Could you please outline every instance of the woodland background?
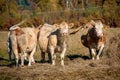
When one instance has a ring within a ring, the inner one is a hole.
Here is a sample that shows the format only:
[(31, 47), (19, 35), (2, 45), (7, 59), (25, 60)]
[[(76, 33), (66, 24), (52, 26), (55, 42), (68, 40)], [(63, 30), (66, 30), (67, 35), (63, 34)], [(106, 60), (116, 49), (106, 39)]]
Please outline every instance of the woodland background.
[(2, 31), (9, 30), (9, 29), (11, 26), (16, 24), (25, 19), (27, 19), (27, 23), (23, 24), (24, 27), (29, 26), (32, 24), (35, 26), (37, 26), (46, 22), (47, 23), (53, 24), (54, 23), (58, 23), (62, 21), (72, 22), (75, 23), (75, 27), (76, 27), (85, 23), (91, 19), (101, 19), (105, 24), (110, 26), (111, 27), (120, 27), (120, 0), (0, 0), (0, 30)]

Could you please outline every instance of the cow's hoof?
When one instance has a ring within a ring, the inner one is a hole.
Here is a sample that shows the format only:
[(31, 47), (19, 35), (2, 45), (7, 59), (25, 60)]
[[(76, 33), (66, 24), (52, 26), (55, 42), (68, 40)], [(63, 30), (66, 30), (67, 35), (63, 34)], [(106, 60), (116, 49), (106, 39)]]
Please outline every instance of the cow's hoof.
[(34, 64), (35, 64), (35, 60), (34, 62), (31, 63)]
[(55, 64), (52, 64), (52, 66), (55, 66)]
[(55, 66), (55, 63), (52, 63), (53, 66)]
[(98, 55), (96, 59), (99, 60), (99, 59)]
[(20, 67), (24, 67), (23, 63), (22, 65), (21, 63)]
[(65, 63), (61, 62), (61, 66), (64, 66), (64, 64)]
[(95, 60), (94, 56), (92, 59), (93, 60)]
[(53, 65), (55, 65), (55, 61), (53, 59), (52, 64)]
[(31, 64), (28, 64), (28, 66), (31, 66)]

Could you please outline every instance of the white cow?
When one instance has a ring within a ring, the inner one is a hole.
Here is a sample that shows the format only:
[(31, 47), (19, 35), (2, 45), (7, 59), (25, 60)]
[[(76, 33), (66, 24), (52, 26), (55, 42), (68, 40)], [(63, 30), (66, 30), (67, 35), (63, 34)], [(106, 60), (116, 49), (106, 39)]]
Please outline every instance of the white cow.
[[(8, 58), (10, 62), (12, 59), (12, 45), (10, 37), (11, 31), (9, 31), (8, 34), (7, 38), (7, 42), (8, 54)], [(18, 25), (19, 26), (25, 22), (26, 20), (26, 19), (21, 22), (11, 27), (15, 29), (16, 26), (16, 29)], [(27, 59), (26, 56), (25, 59)], [(14, 58), (15, 60), (15, 55)], [(17, 43), (16, 42), (16, 44), (17, 44)]]
[(37, 35), (39, 31), (39, 28), (28, 28), (30, 27), (23, 28), (18, 27), (20, 26), (15, 25), (16, 26), (12, 26), (10, 29), (10, 38), (13, 52), (14, 52), (15, 57), (16, 61), (16, 65), (18, 66), (19, 54), (21, 57), (21, 64), (23, 67), (24, 64), (24, 60), (27, 52), (28, 55), (29, 53), (29, 61), (28, 66), (31, 66), (31, 62), (35, 62), (33, 56), (35, 52), (37, 43)]
[(72, 24), (68, 24), (65, 22), (63, 22), (59, 25), (55, 24), (55, 25), (44, 24), (40, 30), (39, 37), (38, 42), (39, 40), (39, 45), (41, 50), (42, 58), (43, 62), (45, 59), (45, 53), (51, 54), (51, 58), (50, 56), (49, 59), (52, 59), (52, 65), (55, 65), (56, 53), (56, 52), (60, 52), (61, 64), (63, 67), (64, 65), (64, 58), (67, 47), (66, 41), (66, 37), (68, 34), (68, 28), (74, 25)]

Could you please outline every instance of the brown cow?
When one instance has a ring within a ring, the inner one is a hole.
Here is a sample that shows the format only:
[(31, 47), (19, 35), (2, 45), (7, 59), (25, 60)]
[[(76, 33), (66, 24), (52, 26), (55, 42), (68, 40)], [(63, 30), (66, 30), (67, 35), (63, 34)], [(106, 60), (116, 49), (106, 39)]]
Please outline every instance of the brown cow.
[[(88, 48), (89, 48), (90, 53), (93, 60), (95, 59), (96, 56), (96, 59), (99, 59), (99, 55), (100, 56), (103, 49), (105, 45), (106, 40), (106, 36), (103, 24), (102, 23), (99, 19), (99, 21), (94, 21), (92, 20), (86, 24), (84, 28), (85, 32), (85, 34), (81, 36), (81, 41), (84, 46)], [(96, 53), (95, 51), (96, 49)]]

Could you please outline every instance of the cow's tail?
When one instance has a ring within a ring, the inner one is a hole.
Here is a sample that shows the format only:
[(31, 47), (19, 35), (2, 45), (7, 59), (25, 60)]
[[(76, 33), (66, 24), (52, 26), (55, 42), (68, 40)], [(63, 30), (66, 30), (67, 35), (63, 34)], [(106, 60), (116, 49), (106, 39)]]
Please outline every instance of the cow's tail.
[(9, 61), (11, 61), (12, 51), (12, 47), (10, 37), (10, 32), (8, 32), (7, 44), (8, 50), (8, 55)]
[(26, 19), (17, 24), (12, 26), (12, 28), (11, 26), (9, 30), (11, 31), (12, 30), (20, 29), (20, 27), (19, 26), (23, 24), (25, 21), (26, 23)]

